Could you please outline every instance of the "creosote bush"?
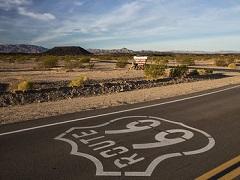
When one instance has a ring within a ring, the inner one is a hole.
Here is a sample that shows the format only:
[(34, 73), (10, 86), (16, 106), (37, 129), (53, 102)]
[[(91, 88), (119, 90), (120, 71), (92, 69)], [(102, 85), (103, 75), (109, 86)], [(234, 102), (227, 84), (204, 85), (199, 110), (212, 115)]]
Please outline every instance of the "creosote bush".
[(93, 69), (95, 65), (95, 63), (91, 63), (91, 62), (86, 66), (90, 69)]
[(85, 76), (81, 76), (77, 77), (77, 78), (72, 80), (69, 84), (69, 87), (80, 87), (84, 85), (84, 83), (89, 79)]
[(44, 56), (40, 59), (42, 60), (42, 64), (44, 68), (52, 68), (57, 66), (58, 62), (58, 58), (55, 56)]
[(187, 75), (188, 71), (188, 67), (186, 65), (182, 65), (180, 66), (176, 66), (176, 67), (171, 69), (170, 72), (170, 77), (177, 78), (185, 77)]
[(195, 65), (195, 62), (192, 57), (180, 57), (182, 58), (179, 57), (176, 59), (177, 63), (184, 65), (189, 65), (187, 66), (194, 65)]
[(199, 75), (199, 71), (195, 69), (194, 69), (189, 72), (189, 76), (198, 76)]
[(69, 69), (80, 68), (88, 68), (92, 69), (94, 67), (94, 63), (91, 63), (91, 59), (90, 57), (86, 57), (72, 56), (65, 56), (61, 59), (64, 60), (64, 64), (65, 68)]
[(162, 65), (150, 64), (152, 65), (146, 65), (144, 71), (145, 77), (148, 79), (156, 79), (160, 78), (160, 77), (165, 75), (165, 71), (167, 67), (168, 66)]
[(149, 60), (154, 63), (156, 64), (163, 65), (167, 65), (171, 59), (172, 61), (173, 59), (173, 57), (169, 56), (152, 56), (154, 57), (149, 57)]
[(227, 60), (221, 59), (215, 59), (215, 65), (218, 66), (223, 67), (228, 65), (229, 64), (225, 61)]
[(65, 68), (70, 69), (77, 68), (81, 68), (85, 67), (80, 60), (72, 60), (68, 59), (64, 61)]
[(90, 63), (90, 60), (92, 60), (88, 57), (84, 57), (80, 59), (81, 63)]
[(116, 65), (117, 68), (125, 68), (127, 66), (128, 62), (128, 60), (126, 59), (118, 59)]

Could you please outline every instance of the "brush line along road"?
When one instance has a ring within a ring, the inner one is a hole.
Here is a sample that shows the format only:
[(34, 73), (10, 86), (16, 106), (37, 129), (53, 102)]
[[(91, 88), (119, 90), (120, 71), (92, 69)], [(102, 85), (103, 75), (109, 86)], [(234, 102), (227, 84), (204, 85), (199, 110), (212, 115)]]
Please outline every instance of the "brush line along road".
[(240, 85), (225, 87), (209, 91), (168, 99), (97, 110), (88, 111), (47, 118), (39, 120), (0, 126), (0, 179), (7, 180), (48, 179), (68, 180), (93, 179), (150, 179), (192, 179), (196, 178), (203, 179), (230, 178), (239, 177), (240, 149)]

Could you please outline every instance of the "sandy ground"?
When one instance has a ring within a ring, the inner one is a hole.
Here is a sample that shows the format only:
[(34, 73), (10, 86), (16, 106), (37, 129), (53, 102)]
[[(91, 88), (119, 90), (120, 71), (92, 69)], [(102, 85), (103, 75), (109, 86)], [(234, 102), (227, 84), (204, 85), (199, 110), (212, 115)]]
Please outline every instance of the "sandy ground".
[(81, 75), (87, 76), (90, 79), (98, 80), (105, 79), (126, 78), (126, 79), (131, 78), (140, 78), (144, 77), (144, 75), (143, 71), (130, 71), (127, 69), (116, 69), (114, 70), (96, 70), (92, 71), (90, 70), (86, 70), (71, 72), (66, 72), (65, 70), (51, 71), (31, 71), (25, 72), (27, 71), (19, 72), (0, 72), (1, 82), (8, 83), (12, 82), (16, 80), (20, 80), (39, 81), (54, 81), (67, 80), (71, 80)]
[(144, 76), (144, 71), (128, 70), (128, 67), (127, 67), (123, 69), (117, 69), (115, 68), (115, 64), (107, 63), (99, 63), (95, 65), (94, 69), (90, 70), (91, 69), (74, 69), (72, 73), (72, 71), (68, 72), (68, 70), (61, 68), (49, 71), (28, 71), (25, 69), (18, 69), (18, 71), (15, 69), (11, 69), (6, 72), (1, 72), (0, 70), (0, 78), (1, 76), (0, 82), (5, 83), (9, 83), (14, 82), (17, 80), (39, 81), (50, 81), (71, 80), (82, 75), (86, 76), (90, 79), (99, 80), (103, 79), (107, 79), (126, 78), (126, 79), (133, 78), (143, 78)]
[(159, 87), (147, 89), (138, 90), (127, 92), (98, 96), (94, 97), (78, 98), (63, 100), (55, 102), (37, 103), (28, 105), (8, 107), (0, 108), (0, 124), (3, 124), (29, 120), (52, 116), (69, 113), (78, 112), (84, 110), (91, 109), (102, 108), (121, 105), (154, 100), (157, 99), (162, 99), (201, 91), (220, 87), (233, 84), (240, 84), (240, 73), (234, 75), (236, 76), (215, 80), (208, 80), (196, 82), (165, 86), (166, 87)]

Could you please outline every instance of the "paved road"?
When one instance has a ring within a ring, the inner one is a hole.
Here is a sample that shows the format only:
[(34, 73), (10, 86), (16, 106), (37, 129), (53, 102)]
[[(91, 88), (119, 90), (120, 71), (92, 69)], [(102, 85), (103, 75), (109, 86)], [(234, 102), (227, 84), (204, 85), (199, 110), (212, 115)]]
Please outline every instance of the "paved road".
[(137, 104), (71, 114), (34, 121), (2, 126), (0, 128), (0, 180), (14, 179), (19, 180), (38, 179), (61, 180), (124, 179), (194, 179), (240, 154), (240, 87), (229, 87), (179, 97)]

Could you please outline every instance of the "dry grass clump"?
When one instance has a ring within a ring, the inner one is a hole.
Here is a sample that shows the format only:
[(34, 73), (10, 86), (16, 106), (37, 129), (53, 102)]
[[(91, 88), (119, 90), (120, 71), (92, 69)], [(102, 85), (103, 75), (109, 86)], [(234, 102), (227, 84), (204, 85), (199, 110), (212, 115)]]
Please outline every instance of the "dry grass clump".
[(33, 84), (32, 82), (24, 80), (25, 81), (20, 82), (17, 86), (17, 90), (19, 91), (23, 91), (23, 92), (28, 90), (32, 88)]
[(199, 75), (208, 75), (213, 73), (213, 71), (211, 70), (201, 69), (196, 70), (198, 71)]
[(11, 83), (9, 89), (11, 92), (22, 91), (24, 92), (32, 88), (33, 87), (33, 83), (27, 80), (20, 80), (22, 81), (18, 81)]
[(69, 87), (82, 87), (88, 79), (88, 77), (86, 76), (80, 76), (75, 79), (71, 80), (70, 84), (69, 82)]
[(234, 63), (232, 63), (228, 65), (228, 68), (232, 69), (236, 69), (237, 67), (238, 66)]

